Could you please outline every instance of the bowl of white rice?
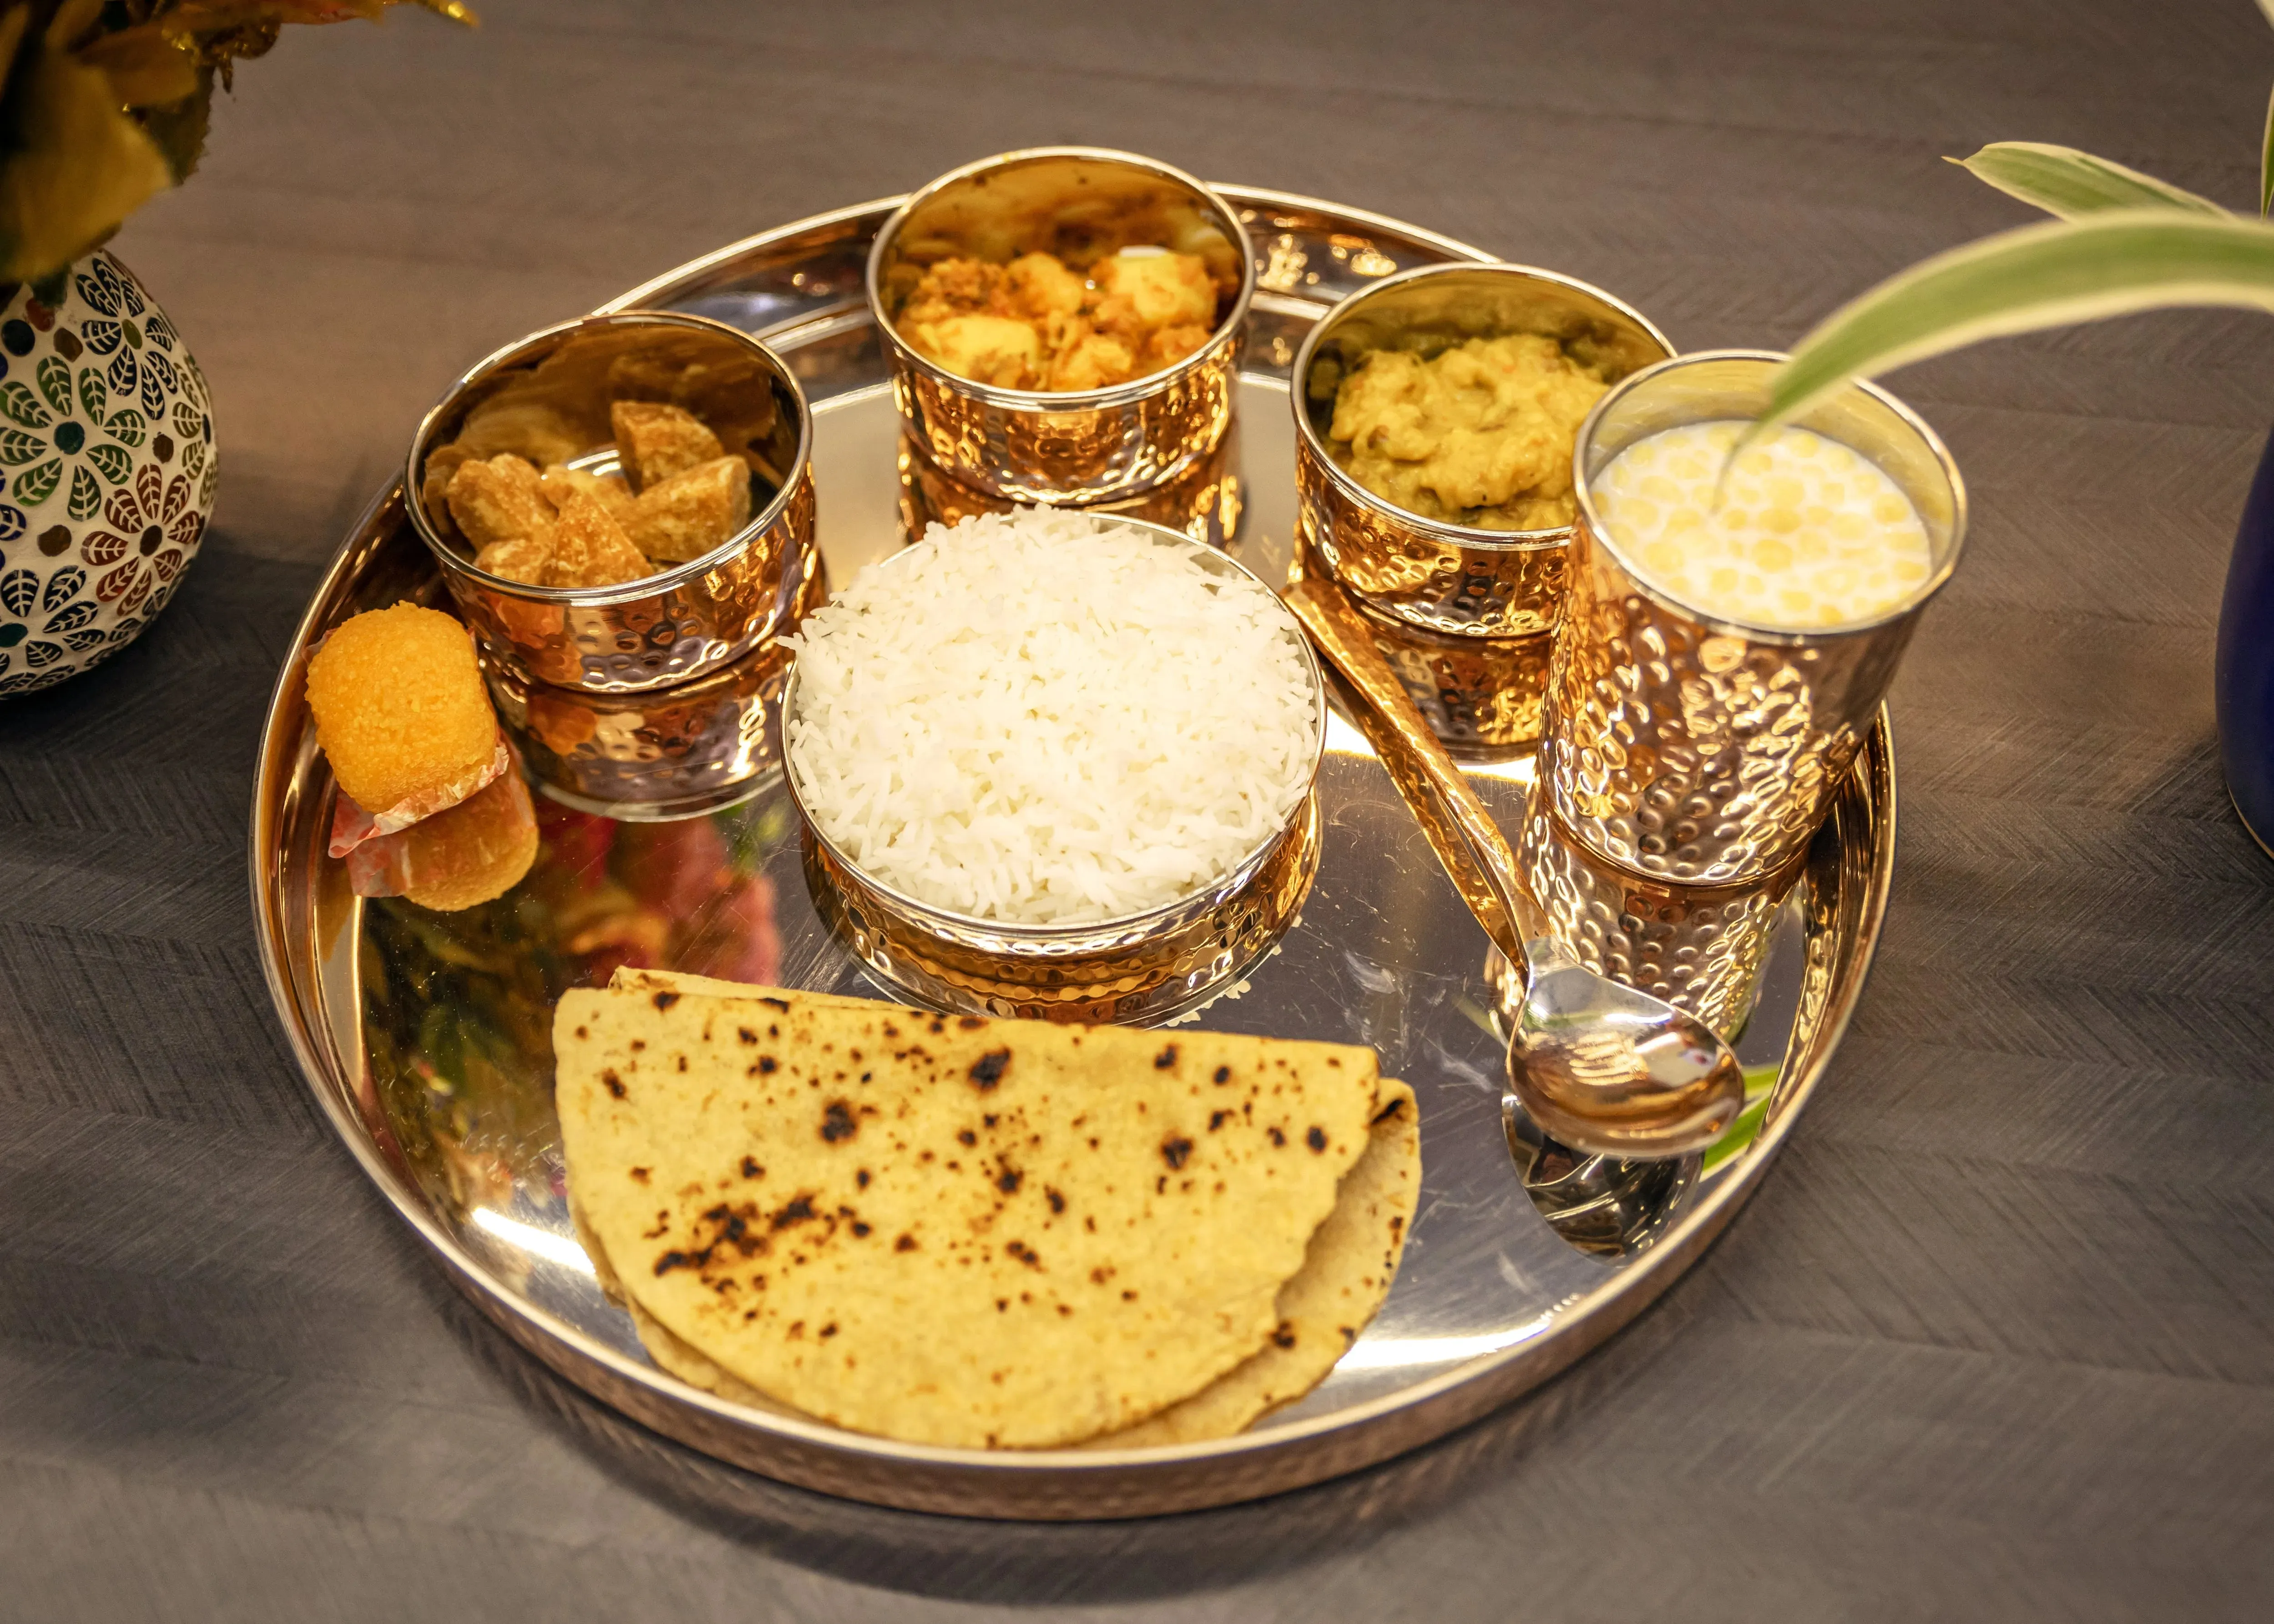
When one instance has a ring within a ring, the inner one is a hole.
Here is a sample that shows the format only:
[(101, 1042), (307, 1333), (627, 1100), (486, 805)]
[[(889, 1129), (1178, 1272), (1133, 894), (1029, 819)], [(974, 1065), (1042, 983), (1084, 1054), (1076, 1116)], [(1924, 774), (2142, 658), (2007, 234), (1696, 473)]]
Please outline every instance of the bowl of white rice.
[(796, 657), (783, 706), (787, 781), (805, 824), (805, 862), (817, 906), (871, 968), (909, 992), (949, 1008), (1096, 1020), (1159, 1019), (1212, 996), (1261, 957), (1293, 917), (1316, 869), (1319, 839), (1314, 789), (1324, 748), (1326, 686), (1298, 621), (1267, 585), (1225, 554), (1161, 526), (1078, 511), (1025, 509), (930, 527), (922, 539), (860, 574), (787, 639)]

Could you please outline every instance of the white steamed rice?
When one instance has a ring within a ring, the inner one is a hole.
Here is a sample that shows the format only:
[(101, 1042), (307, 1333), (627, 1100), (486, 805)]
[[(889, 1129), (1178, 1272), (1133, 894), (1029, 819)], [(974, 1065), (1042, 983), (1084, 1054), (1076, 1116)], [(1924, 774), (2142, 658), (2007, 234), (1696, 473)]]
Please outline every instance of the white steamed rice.
[(911, 553), (862, 571), (789, 641), (797, 652), (796, 712), (787, 722), (787, 760), (806, 807), (824, 835), (868, 876), (948, 912), (1020, 923), (1070, 923), (1117, 916), (1171, 902), (1221, 878), (1282, 825), (1306, 788), (1317, 743), (1310, 675), (1284, 608), (1246, 576), (1209, 575), (1193, 557), (1125, 524), (1102, 528), (1081, 515), (1031, 509), (932, 528)]

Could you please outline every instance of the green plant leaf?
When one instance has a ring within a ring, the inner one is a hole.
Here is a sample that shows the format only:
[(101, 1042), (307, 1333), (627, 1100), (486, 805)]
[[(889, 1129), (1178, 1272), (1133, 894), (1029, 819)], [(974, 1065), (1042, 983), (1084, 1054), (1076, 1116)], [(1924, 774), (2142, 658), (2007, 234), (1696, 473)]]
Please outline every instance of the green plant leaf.
[(87, 417), (95, 423), (101, 423), (107, 406), (107, 389), (101, 372), (94, 367), (82, 368), (78, 378), (79, 401)]
[(44, 439), (13, 430), (0, 431), (0, 462), (11, 466), (20, 466), (47, 454), (49, 447)]
[(139, 447), (147, 438), (147, 425), (139, 411), (127, 407), (113, 416), (104, 425), (107, 432), (129, 447)]
[(2274, 94), (2270, 94), (2267, 119), (2262, 139), (2262, 163), (2260, 181), (2260, 214), (2262, 220), (2268, 215), (2270, 205), (2274, 205)]
[(2072, 221), (2050, 222), (2002, 233), (1933, 257), (1879, 284), (1834, 313), (1804, 337), (1773, 379), (1768, 405), (1746, 438), (1750, 440), (1859, 376), (1870, 376), (1991, 338), (2166, 307), (2221, 305), (2274, 311), (2274, 226), (2255, 220), (2209, 217), (2160, 208), (2110, 210)]
[(2106, 209), (2169, 207), (2226, 217), (2229, 212), (2209, 199), (2112, 162), (2070, 147), (2028, 142), (2000, 142), (1985, 146), (1969, 158), (1945, 160), (1962, 167), (1990, 185), (2030, 205), (2063, 218), (2074, 218)]
[(101, 488), (94, 474), (85, 466), (73, 469), (68, 508), (71, 517), (79, 521), (88, 519), (101, 509)]

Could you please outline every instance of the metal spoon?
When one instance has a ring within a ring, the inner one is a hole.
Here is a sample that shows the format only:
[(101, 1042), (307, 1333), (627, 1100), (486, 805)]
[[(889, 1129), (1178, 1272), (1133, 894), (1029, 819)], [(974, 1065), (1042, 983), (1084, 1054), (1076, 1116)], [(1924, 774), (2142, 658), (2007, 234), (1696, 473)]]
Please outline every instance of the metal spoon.
[(1744, 1081), (1734, 1052), (1706, 1023), (1675, 1006), (1596, 974), (1576, 961), (1555, 941), (1547, 914), (1527, 888), (1504, 837), (1476, 792), (1429, 728), (1375, 645), (1367, 626), (1334, 583), (1311, 576), (1289, 588), (1284, 597), (1321, 653), (1345, 677), (1365, 706), (1365, 731), (1480, 924), (1510, 959), (1525, 966), (1527, 994), (1506, 1060), (1510, 1092), (1544, 1132), (1566, 1145), (1596, 1154), (1645, 1159), (1678, 1156), (1701, 1149), (1730, 1126), (1743, 1106)]

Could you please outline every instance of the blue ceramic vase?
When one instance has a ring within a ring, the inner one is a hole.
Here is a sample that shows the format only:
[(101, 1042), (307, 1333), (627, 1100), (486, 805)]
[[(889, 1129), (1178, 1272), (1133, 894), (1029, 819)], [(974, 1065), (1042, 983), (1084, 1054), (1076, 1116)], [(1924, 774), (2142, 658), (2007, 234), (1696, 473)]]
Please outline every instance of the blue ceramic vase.
[(2274, 438), (2270, 439), (2246, 504), (2230, 566), (2220, 620), (2216, 664), (2217, 716), (2225, 778), (2240, 818), (2262, 847), (2274, 855)]

